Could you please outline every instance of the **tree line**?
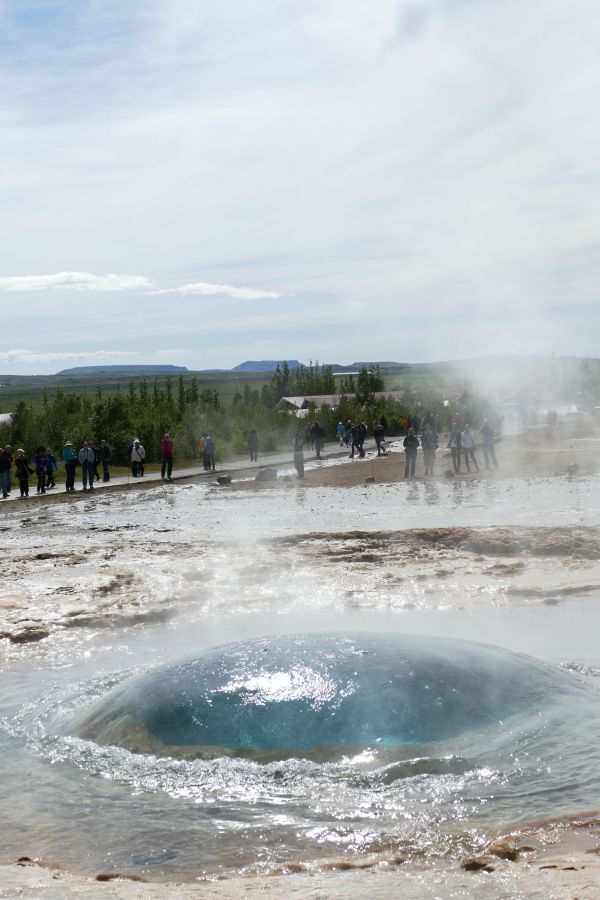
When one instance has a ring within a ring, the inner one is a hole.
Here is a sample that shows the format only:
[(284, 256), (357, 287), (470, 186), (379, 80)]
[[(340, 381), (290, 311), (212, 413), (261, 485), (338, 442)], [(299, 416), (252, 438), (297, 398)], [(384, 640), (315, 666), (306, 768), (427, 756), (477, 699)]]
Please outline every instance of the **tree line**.
[[(174, 439), (178, 458), (192, 459), (196, 457), (199, 436), (209, 433), (215, 442), (218, 458), (245, 453), (248, 448), (248, 434), (253, 428), (258, 432), (260, 453), (288, 448), (294, 428), (319, 419), (329, 439), (334, 440), (338, 421), (365, 419), (369, 430), (374, 416), (386, 415), (389, 435), (399, 434), (407, 417), (429, 413), (446, 419), (457, 412), (476, 423), (483, 413), (483, 403), (465, 392), (458, 404), (447, 407), (439, 394), (421, 391), (418, 395), (406, 390), (401, 402), (375, 398), (373, 394), (384, 389), (384, 379), (376, 366), (364, 367), (356, 374), (342, 378), (337, 389), (331, 366), (315, 363), (292, 370), (283, 362), (260, 392), (246, 384), (236, 392), (230, 404), (224, 404), (217, 390), (202, 387), (195, 376), (186, 382), (182, 373), (176, 382), (169, 378), (164, 383), (130, 379), (126, 387), (107, 394), (98, 384), (95, 396), (67, 392), (59, 386), (52, 395), (43, 389), (40, 404), (17, 401), (10, 421), (0, 424), (0, 446), (23, 447), (29, 455), (41, 444), (59, 451), (67, 440), (79, 447), (84, 438), (97, 445), (104, 438), (110, 443), (114, 464), (128, 464), (127, 451), (136, 436), (143, 443), (149, 463), (159, 460), (159, 438), (168, 431)], [(298, 420), (294, 413), (274, 409), (283, 396), (335, 394), (344, 394), (337, 407), (311, 408), (306, 420)]]

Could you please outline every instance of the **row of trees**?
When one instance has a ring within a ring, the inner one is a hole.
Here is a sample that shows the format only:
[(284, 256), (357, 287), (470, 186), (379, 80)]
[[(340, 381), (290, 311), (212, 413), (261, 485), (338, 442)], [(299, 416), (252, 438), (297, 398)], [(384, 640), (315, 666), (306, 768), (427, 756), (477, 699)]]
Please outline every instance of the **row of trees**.
[(274, 406), (283, 396), (304, 396), (327, 395), (338, 393), (355, 395), (360, 404), (368, 403), (373, 393), (385, 390), (384, 379), (377, 365), (373, 365), (369, 368), (362, 366), (355, 379), (353, 375), (343, 376), (337, 385), (332, 367), (328, 365), (320, 365), (318, 361), (290, 370), (286, 361), (277, 366), (269, 383), (263, 387), (261, 398), (263, 403)]
[(104, 438), (110, 442), (115, 462), (127, 463), (127, 450), (135, 436), (143, 443), (149, 462), (158, 460), (160, 437), (169, 431), (176, 442), (176, 452), (179, 458), (193, 459), (196, 455), (199, 436), (209, 433), (216, 443), (218, 457), (246, 453), (248, 446), (248, 434), (252, 428), (258, 432), (260, 452), (288, 448), (294, 427), (319, 419), (329, 439), (334, 439), (338, 421), (365, 419), (369, 427), (374, 417), (385, 413), (389, 434), (398, 434), (406, 417), (438, 415), (444, 423), (454, 414), (475, 423), (485, 412), (482, 402), (467, 393), (449, 408), (438, 394), (406, 394), (401, 403), (373, 396), (384, 388), (383, 379), (377, 367), (363, 368), (357, 375), (344, 378), (337, 392), (345, 395), (337, 405), (311, 409), (307, 420), (299, 421), (293, 413), (275, 410), (276, 402), (285, 395), (331, 394), (336, 392), (331, 366), (321, 366), (317, 363), (291, 371), (284, 362), (260, 393), (246, 384), (226, 408), (216, 390), (202, 389), (195, 376), (187, 384), (181, 375), (175, 384), (169, 379), (162, 385), (156, 380), (150, 385), (144, 380), (129, 382), (126, 388), (107, 395), (98, 385), (95, 398), (67, 393), (59, 387), (51, 397), (44, 391), (37, 407), (20, 400), (16, 405), (11, 420), (0, 425), (0, 446), (24, 447), (30, 454), (40, 443), (59, 451), (68, 439), (78, 446), (85, 438), (97, 444)]

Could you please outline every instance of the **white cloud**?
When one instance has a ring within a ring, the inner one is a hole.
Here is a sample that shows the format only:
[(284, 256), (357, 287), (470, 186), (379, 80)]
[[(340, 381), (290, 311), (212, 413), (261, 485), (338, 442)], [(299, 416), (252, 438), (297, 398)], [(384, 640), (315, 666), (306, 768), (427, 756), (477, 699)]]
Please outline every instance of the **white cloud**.
[(31, 292), (65, 289), (84, 291), (94, 291), (107, 292), (124, 291), (153, 288), (153, 283), (143, 276), (107, 274), (103, 275), (96, 275), (86, 272), (67, 271), (52, 274), (15, 276), (0, 276), (0, 291), (9, 292)]
[(34, 363), (67, 360), (89, 360), (90, 362), (114, 358), (125, 358), (139, 356), (138, 351), (119, 351), (103, 350), (87, 352), (40, 352), (23, 349), (12, 349), (7, 351), (0, 352), (0, 362), (19, 364), (24, 363)]
[(237, 287), (224, 284), (218, 284), (203, 282), (196, 282), (183, 285), (179, 287), (159, 290), (151, 292), (157, 294), (174, 294), (191, 295), (212, 296), (223, 295), (228, 296), (234, 299), (249, 300), (256, 299), (277, 299), (281, 297), (281, 293), (259, 289), (244, 287)]

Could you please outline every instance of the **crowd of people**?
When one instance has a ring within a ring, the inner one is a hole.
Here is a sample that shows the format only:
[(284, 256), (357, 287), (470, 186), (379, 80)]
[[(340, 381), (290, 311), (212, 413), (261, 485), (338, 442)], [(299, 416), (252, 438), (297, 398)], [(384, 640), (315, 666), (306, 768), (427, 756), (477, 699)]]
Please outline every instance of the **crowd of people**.
[[(7, 499), (11, 493), (12, 486), (11, 479), (13, 464), (15, 475), (19, 483), (20, 498), (29, 497), (29, 484), (32, 477), (37, 478), (37, 494), (44, 494), (56, 486), (55, 473), (59, 467), (59, 462), (51, 448), (42, 446), (37, 447), (31, 462), (23, 448), (17, 449), (14, 455), (11, 444), (0, 449), (0, 481), (3, 499)], [(75, 492), (75, 477), (77, 468), (81, 467), (82, 488), (85, 492), (94, 490), (94, 483), (102, 478), (103, 482), (110, 482), (111, 449), (107, 440), (103, 439), (97, 447), (87, 440), (83, 440), (79, 452), (76, 451), (71, 441), (66, 441), (61, 454), (65, 472), (65, 489), (67, 493)], [(161, 479), (171, 480), (172, 476), (174, 443), (169, 434), (165, 433), (160, 442), (161, 468)], [(144, 477), (145, 457), (145, 449), (136, 437), (128, 448), (127, 453), (133, 477)]]
[[(4, 500), (11, 494), (11, 476), (13, 465), (22, 498), (29, 496), (29, 482), (35, 475), (38, 494), (44, 494), (56, 486), (55, 473), (60, 464), (51, 448), (42, 446), (37, 448), (31, 462), (21, 447), (14, 454), (11, 445), (0, 448), (0, 484)], [(98, 446), (84, 440), (77, 453), (71, 441), (66, 441), (61, 455), (65, 470), (65, 490), (74, 493), (76, 468), (81, 467), (82, 490), (92, 491), (97, 480), (110, 481), (111, 449), (107, 440), (103, 439)], [(436, 453), (439, 448), (439, 423), (436, 416), (420, 420), (413, 419), (403, 440), (405, 456), (405, 479), (415, 476), (417, 449), (422, 448), (425, 476), (434, 476)], [(448, 426), (447, 447), (450, 451), (454, 473), (460, 473), (463, 463), (467, 472), (480, 470), (474, 435), (469, 424), (451, 421)], [(295, 430), (292, 444), (294, 463), (299, 477), (304, 478), (304, 450), (311, 449), (320, 459), (326, 433), (321, 424), (317, 421)], [(368, 433), (366, 421), (338, 423), (337, 438), (340, 446), (350, 448), (350, 458), (365, 458), (364, 443)], [(499, 468), (494, 447), (495, 431), (486, 418), (479, 430), (485, 467)], [(139, 439), (134, 438), (126, 451), (133, 478), (144, 477), (146, 453)], [(165, 433), (160, 441), (161, 479), (172, 481), (174, 443), (169, 433)], [(215, 471), (215, 440), (205, 432), (200, 438), (197, 448), (205, 471)], [(387, 422), (383, 415), (372, 420), (372, 432), (378, 456), (387, 456), (386, 443)], [(251, 461), (258, 462), (258, 434), (254, 428), (247, 434)]]
[[(422, 448), (425, 476), (433, 476), (435, 472), (436, 453), (439, 448), (439, 436), (440, 422), (438, 416), (427, 416), (421, 419), (405, 419), (406, 435), (402, 441), (405, 454), (405, 466), (404, 477), (409, 478), (415, 475), (418, 448)], [(471, 464), (477, 472), (481, 470), (475, 453), (475, 439), (469, 423), (460, 424), (456, 421), (450, 421), (448, 427), (447, 449), (451, 452), (453, 472), (460, 473), (463, 462), (467, 472), (471, 472)], [(320, 458), (324, 431), (319, 423), (307, 424), (302, 432), (296, 428), (293, 438), (294, 463), (299, 476), (304, 478), (304, 449), (309, 447), (315, 451), (316, 458)], [(338, 422), (336, 433), (339, 445), (350, 448), (350, 458), (365, 458), (364, 442), (368, 433), (368, 427), (364, 420), (357, 421)], [(494, 447), (495, 431), (487, 418), (480, 427), (481, 445), (486, 469), (499, 468)], [(375, 443), (378, 457), (387, 455), (385, 435), (388, 426), (384, 415), (374, 418), (372, 425), (372, 433)]]
[[(415, 428), (410, 427), (403, 443), (405, 454), (405, 478), (414, 477), (418, 447), (422, 446), (425, 476), (431, 476), (435, 474), (434, 470), (436, 458), (436, 452), (439, 448), (438, 434), (432, 421), (424, 420), (422, 424), (421, 438), (420, 442)], [(454, 473), (460, 473), (463, 461), (467, 472), (471, 472), (471, 464), (476, 471), (481, 471), (475, 453), (475, 437), (468, 422), (461, 426), (457, 421), (449, 422), (447, 446), (451, 454)], [(498, 464), (494, 447), (495, 431), (486, 418), (479, 430), (485, 466), (489, 470), (491, 464), (498, 469)]]

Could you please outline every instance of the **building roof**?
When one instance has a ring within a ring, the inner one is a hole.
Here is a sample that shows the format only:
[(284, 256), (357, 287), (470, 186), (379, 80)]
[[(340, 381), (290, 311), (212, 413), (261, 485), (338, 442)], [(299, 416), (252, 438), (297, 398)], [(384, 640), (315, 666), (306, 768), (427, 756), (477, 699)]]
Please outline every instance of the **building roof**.
[[(298, 410), (306, 410), (311, 403), (316, 407), (328, 406), (334, 408), (338, 406), (342, 398), (353, 399), (357, 396), (353, 393), (346, 394), (336, 393), (337, 394), (314, 395), (306, 395), (282, 397), (275, 407), (279, 409)], [(404, 392), (391, 390), (387, 391), (373, 392), (374, 399), (388, 398), (398, 400), (402, 398)]]

